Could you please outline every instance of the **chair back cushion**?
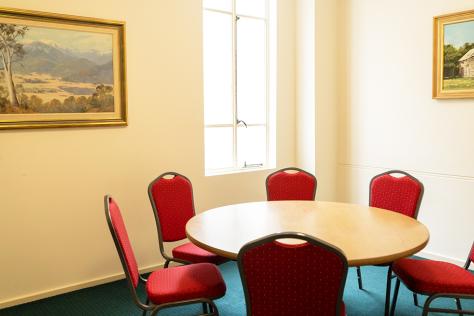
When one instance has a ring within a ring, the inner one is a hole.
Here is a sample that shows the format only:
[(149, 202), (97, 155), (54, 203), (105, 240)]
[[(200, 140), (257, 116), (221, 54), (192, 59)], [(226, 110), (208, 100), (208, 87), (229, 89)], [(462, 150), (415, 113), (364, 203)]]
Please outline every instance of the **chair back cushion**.
[[(193, 200), (193, 194), (192, 185), (189, 179), (180, 174), (168, 172), (160, 176), (149, 185), (149, 195), (161, 234), (160, 237), (163, 241), (168, 242), (176, 241), (186, 238), (185, 228), (187, 221), (195, 215)], [(171, 178), (164, 178), (167, 176), (171, 176)]]
[[(268, 176), (266, 181), (267, 193), (267, 201), (288, 200), (314, 200), (316, 191), (317, 181), (313, 175), (303, 170), (295, 168), (286, 168), (281, 170), (280, 170), (273, 173)], [(287, 172), (289, 171), (296, 171), (294, 172)]]
[[(415, 178), (404, 172), (396, 171), (392, 171), (375, 176), (370, 183), (370, 198), (369, 205), (373, 207), (382, 208), (400, 213), (416, 219), (419, 206), (420, 205), (423, 193), (423, 185)], [(400, 177), (394, 177), (389, 173), (402, 173), (406, 175)]]
[(295, 245), (284, 244), (276, 240), (281, 238), (296, 237), (287, 233), (272, 235), (250, 243), (243, 247), (239, 253), (238, 258), (239, 269), (245, 292), (248, 315), (258, 316), (299, 315), (340, 315), (342, 307), (342, 296), (347, 273), (347, 261), (344, 255), (337, 249), (325, 244), (316, 241), (307, 235), (304, 243)]
[(121, 260), (127, 277), (132, 283), (135, 288), (137, 287), (139, 278), (138, 266), (136, 260), (128, 235), (120, 210), (116, 202), (111, 197), (107, 196), (105, 204), (106, 208), (106, 213), (108, 220), (110, 230), (115, 242)]

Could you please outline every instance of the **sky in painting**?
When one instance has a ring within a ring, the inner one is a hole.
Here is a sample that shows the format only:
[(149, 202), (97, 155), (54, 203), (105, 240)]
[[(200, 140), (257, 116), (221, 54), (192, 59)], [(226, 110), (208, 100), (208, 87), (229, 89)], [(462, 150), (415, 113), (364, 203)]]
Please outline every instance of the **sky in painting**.
[(466, 22), (462, 22), (458, 23), (448, 24), (444, 26), (444, 44), (446, 45), (450, 44), (456, 47), (460, 47), (465, 43), (474, 43), (474, 21), (468, 21)]
[(30, 27), (22, 41), (24, 43), (28, 43), (36, 41), (39, 41), (76, 51), (82, 52), (91, 51), (97, 51), (101, 53), (112, 53), (112, 35), (81, 31), (66, 30), (38, 27)]

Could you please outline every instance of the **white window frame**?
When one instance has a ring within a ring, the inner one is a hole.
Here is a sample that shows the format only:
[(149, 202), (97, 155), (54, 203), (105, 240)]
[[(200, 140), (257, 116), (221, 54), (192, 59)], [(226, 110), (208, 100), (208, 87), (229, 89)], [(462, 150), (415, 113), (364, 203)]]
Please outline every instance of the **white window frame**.
[[(236, 15), (236, 0), (232, 0), (232, 12), (227, 11), (202, 7), (203, 11), (215, 12), (232, 16), (232, 91), (233, 95), (232, 106), (232, 124), (205, 124), (203, 129), (210, 128), (216, 128), (231, 127), (233, 132), (233, 167), (223, 168), (205, 169), (205, 175), (216, 175), (251, 171), (274, 168), (275, 162), (275, 132), (274, 127), (275, 123), (274, 102), (274, 98), (270, 93), (275, 93), (274, 82), (270, 78), (271, 74), (276, 75), (276, 71), (273, 71), (272, 64), (276, 54), (271, 52), (272, 49), (276, 49), (276, 43), (271, 43), (272, 39), (276, 37), (271, 31), (270, 24), (273, 20), (272, 15), (273, 15), (271, 2), (277, 2), (274, 0), (265, 0), (266, 4), (265, 17), (261, 17), (246, 15)], [(238, 19), (242, 17), (264, 21), (266, 30), (265, 57), (266, 78), (265, 82), (266, 90), (265, 114), (266, 116), (265, 123), (255, 124), (246, 123), (238, 117), (237, 82), (237, 65), (238, 61), (237, 50), (237, 27)], [(264, 125), (266, 132), (266, 142), (265, 159), (262, 164), (245, 164), (241, 166), (238, 165), (237, 133), (238, 128), (256, 127)]]

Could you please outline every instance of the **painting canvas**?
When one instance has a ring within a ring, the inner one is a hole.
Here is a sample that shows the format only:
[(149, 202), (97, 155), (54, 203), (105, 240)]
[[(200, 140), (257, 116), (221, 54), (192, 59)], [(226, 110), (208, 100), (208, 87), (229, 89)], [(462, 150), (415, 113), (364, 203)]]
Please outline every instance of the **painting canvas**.
[(96, 125), (126, 125), (125, 66), (124, 61), (124, 23), (27, 11), (1, 9), (0, 14), (0, 128), (49, 127)]
[(438, 98), (469, 98), (474, 97), (474, 11), (464, 12), (435, 17), (434, 24), (434, 30), (435, 34), (434, 38), (435, 46), (434, 44), (433, 97)]

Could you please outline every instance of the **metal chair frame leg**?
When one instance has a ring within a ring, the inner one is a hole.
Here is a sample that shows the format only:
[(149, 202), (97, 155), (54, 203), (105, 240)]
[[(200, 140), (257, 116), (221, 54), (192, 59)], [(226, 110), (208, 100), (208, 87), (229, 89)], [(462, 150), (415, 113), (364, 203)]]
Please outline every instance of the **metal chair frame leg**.
[(200, 302), (207, 305), (209, 306), (210, 312), (206, 312), (199, 316), (219, 316), (219, 313), (217, 308), (215, 304), (212, 300), (203, 298), (202, 299), (198, 299), (178, 302), (174, 303), (167, 303), (155, 306), (153, 308), (151, 312), (151, 316), (159, 315), (158, 314), (159, 312), (167, 308), (180, 306), (199, 303)]
[[(460, 300), (458, 305), (457, 301), (461, 299), (459, 298), (474, 300), (474, 295), (457, 294), (447, 293), (438, 293), (429, 296), (425, 303), (423, 307), (423, 316), (428, 316), (428, 313), (433, 313), (431, 312), (440, 313), (458, 314), (463, 315), (474, 315), (474, 310), (461, 310)], [(456, 299), (457, 310), (443, 308), (433, 308), (429, 306), (436, 298), (452, 298)]]
[[(459, 298), (456, 298), (455, 301), (456, 301), (456, 305), (458, 310), (462, 310), (462, 307), (461, 302)], [(460, 313), (459, 316), (463, 316), (463, 313)]]
[(392, 264), (390, 263), (389, 267), (388, 265), (387, 280), (386, 294), (385, 305), (385, 310), (384, 315), (387, 316), (389, 315), (390, 306), (391, 288), (392, 270)]
[[(146, 316), (148, 312), (148, 310), (144, 309), (142, 315), (142, 316)], [(149, 299), (147, 296), (146, 303), (144, 304), (149, 305), (150, 300)]]
[(391, 304), (390, 312), (390, 316), (392, 316), (394, 315), (397, 301), (399, 290), (400, 285), (401, 281), (397, 278), (394, 293), (393, 300)]
[(413, 295), (414, 305), (418, 307), (419, 305), (418, 298), (417, 294), (413, 292)]
[(361, 267), (356, 267), (357, 273), (358, 282), (358, 286), (360, 290), (363, 290), (363, 286), (361, 272)]

